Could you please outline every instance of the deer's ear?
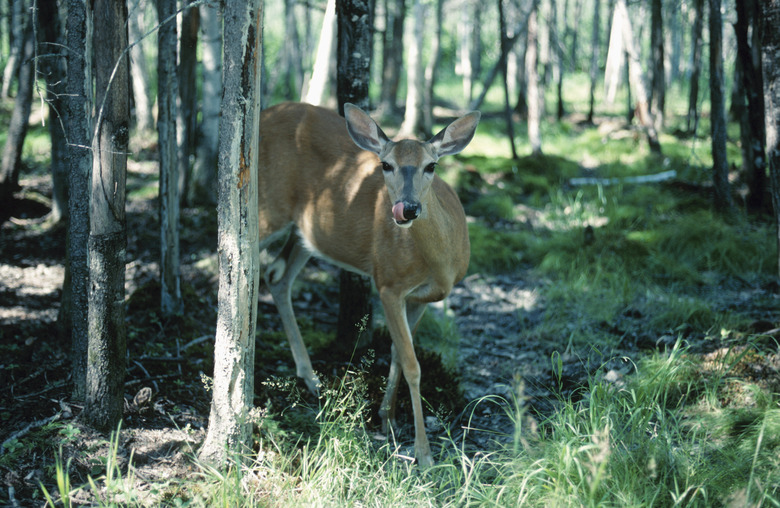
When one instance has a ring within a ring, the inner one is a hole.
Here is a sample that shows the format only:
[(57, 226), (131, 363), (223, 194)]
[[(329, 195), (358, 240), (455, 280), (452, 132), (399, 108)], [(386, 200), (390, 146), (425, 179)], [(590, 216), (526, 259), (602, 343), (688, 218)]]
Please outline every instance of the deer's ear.
[(365, 150), (379, 154), (390, 140), (377, 124), (363, 111), (352, 104), (348, 103), (344, 105), (344, 111), (348, 133), (357, 146)]
[(481, 116), (478, 111), (474, 111), (454, 121), (430, 140), (429, 142), (435, 149), (439, 157), (459, 153), (467, 146), (472, 139), (474, 135)]

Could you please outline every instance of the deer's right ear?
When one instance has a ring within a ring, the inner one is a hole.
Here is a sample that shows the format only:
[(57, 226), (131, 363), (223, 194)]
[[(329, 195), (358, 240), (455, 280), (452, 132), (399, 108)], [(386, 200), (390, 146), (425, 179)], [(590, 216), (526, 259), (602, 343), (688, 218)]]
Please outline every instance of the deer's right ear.
[(344, 106), (344, 111), (348, 133), (357, 146), (365, 150), (379, 154), (390, 140), (377, 124), (363, 110), (347, 102)]

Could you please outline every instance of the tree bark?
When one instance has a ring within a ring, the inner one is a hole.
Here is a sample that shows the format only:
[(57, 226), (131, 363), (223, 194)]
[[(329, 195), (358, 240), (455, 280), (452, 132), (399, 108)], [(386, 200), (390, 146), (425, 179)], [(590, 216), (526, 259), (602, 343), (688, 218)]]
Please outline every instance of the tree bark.
[(9, 0), (9, 43), (10, 49), (8, 59), (4, 68), (2, 80), (2, 86), (0, 89), (0, 98), (9, 98), (11, 86), (18, 71), (20, 63), (23, 59), (22, 54), (25, 40), (24, 31), (26, 24), (25, 4), (24, 0)]
[(504, 108), (504, 113), (507, 130), (513, 160), (518, 159), (514, 136), (514, 128), (512, 116), (512, 109), (510, 105), (508, 63), (508, 42), (509, 38), (507, 33), (506, 20), (504, 5), (504, 0), (498, 0), (499, 24), (501, 54), (500, 58), (503, 77), (504, 99), (505, 99)]
[(181, 313), (183, 309), (180, 284), (179, 247), (179, 173), (181, 169), (178, 158), (177, 137), (177, 112), (176, 101), (178, 89), (176, 66), (177, 54), (177, 27), (175, 14), (177, 9), (176, 0), (157, 0), (158, 17), (161, 22), (158, 32), (158, 140), (160, 157), (159, 206), (161, 251), (160, 268), (161, 296), (161, 312), (164, 317)]
[(22, 162), (22, 153), (24, 141), (28, 130), (28, 121), (31, 109), (32, 91), (35, 78), (33, 60), (35, 48), (35, 41), (33, 35), (32, 24), (28, 24), (24, 31), (20, 65), (19, 66), (18, 92), (16, 97), (2, 157), (0, 164), (0, 200), (7, 202), (11, 199), (13, 193), (19, 189), (19, 175)]
[(424, 76), (424, 94), (423, 98), (424, 108), (424, 114), (423, 123), (425, 132), (432, 134), (434, 130), (434, 115), (433, 111), (435, 104), (435, 95), (434, 90), (436, 82), (438, 68), (440, 64), (442, 31), (444, 0), (435, 0), (435, 9), (433, 35), (430, 51), (430, 57), (425, 67)]
[(423, 102), (424, 68), (422, 56), (425, 28), (425, 19), (424, 10), (421, 0), (414, 0), (412, 18), (406, 28), (406, 47), (407, 51), (406, 68), (406, 83), (407, 87), (404, 119), (398, 134), (416, 137), (430, 135), (425, 130), (423, 120)]
[(207, 3), (199, 5), (201, 22), (202, 80), (201, 121), (198, 135), (197, 152), (193, 168), (192, 182), (188, 190), (189, 195), (187, 200), (190, 204), (207, 205), (217, 205), (217, 195), (215, 189), (217, 178), (217, 165), (222, 83), (222, 70), (221, 55), (222, 51), (221, 28), (221, 13), (218, 8)]
[[(337, 2), (338, 47), (337, 52), (337, 91), (339, 114), (344, 115), (344, 103), (351, 103), (363, 109), (367, 109), (369, 105), (369, 92), (371, 53), (370, 49), (371, 27), (369, 23), (370, 15), (370, 6), (367, 0), (344, 0)], [(337, 347), (351, 350), (357, 344), (364, 329), (370, 331), (372, 326), (371, 289), (371, 279), (342, 269), (339, 276), (340, 287), (339, 310), (337, 328)]]
[(218, 179), (219, 203), (218, 210), (218, 251), (220, 270), (212, 400), (207, 435), (199, 454), (199, 459), (223, 470), (226, 459), (244, 453), (251, 445), (252, 422), (250, 412), (253, 406), (255, 340), (259, 278), (258, 181), (257, 160), (259, 137), (261, 86), (262, 21), (263, 7), (261, 0), (249, 0), (245, 2), (226, 2), (223, 8), (224, 60), (222, 118), (221, 122)]
[(713, 165), (714, 206), (717, 211), (727, 216), (731, 216), (734, 212), (728, 177), (728, 164), (726, 150), (726, 144), (727, 140), (722, 48), (722, 33), (721, 0), (709, 0), (710, 10), (709, 26), (710, 30), (710, 85), (711, 107), (711, 126)]
[(63, 313), (66, 329), (70, 330), (72, 364), (73, 400), (81, 402), (86, 399), (86, 391), (88, 342), (88, 298), (89, 272), (87, 260), (87, 248), (89, 233), (89, 177), (93, 156), (90, 148), (92, 99), (92, 45), (88, 34), (92, 34), (90, 4), (81, 0), (69, 0), (67, 24), (67, 59), (68, 79), (66, 83), (66, 126), (69, 137), (68, 151), (69, 187), (68, 257), (63, 292)]
[(780, 0), (767, 0), (762, 3), (762, 13), (761, 17), (763, 24), (761, 47), (762, 51), (763, 84), (764, 92), (766, 139), (768, 164), (771, 184), (771, 194), (776, 224), (777, 266), (777, 274), (780, 278)]
[(126, 237), (125, 206), (126, 157), (129, 135), (129, 64), (123, 53), (127, 46), (127, 12), (125, 3), (111, 0), (95, 0), (93, 4), (93, 18), (95, 25), (102, 28), (94, 33), (94, 52), (97, 119), (96, 132), (92, 141), (93, 159), (90, 202), (90, 233), (88, 242), (90, 278), (89, 303), (89, 338), (85, 416), (87, 423), (105, 432), (114, 429), (122, 417), (124, 389), (126, 342), (124, 292)]

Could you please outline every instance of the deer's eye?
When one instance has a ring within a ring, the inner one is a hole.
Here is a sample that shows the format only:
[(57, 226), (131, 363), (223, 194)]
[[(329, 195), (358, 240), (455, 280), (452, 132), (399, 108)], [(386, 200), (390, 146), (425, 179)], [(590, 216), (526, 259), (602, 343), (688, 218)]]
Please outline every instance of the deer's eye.
[(425, 172), (427, 173), (431, 173), (435, 170), (436, 166), (436, 163), (429, 163), (424, 169)]
[(381, 163), (383, 171), (388, 172), (389, 172), (393, 171), (393, 167), (392, 165), (384, 161)]

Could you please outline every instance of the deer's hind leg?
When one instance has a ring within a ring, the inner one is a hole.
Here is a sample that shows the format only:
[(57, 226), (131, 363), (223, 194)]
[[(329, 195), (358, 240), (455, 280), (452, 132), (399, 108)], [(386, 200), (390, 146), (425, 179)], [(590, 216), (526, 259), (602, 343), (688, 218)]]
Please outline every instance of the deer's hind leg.
[(314, 372), (308, 353), (302, 339), (293, 310), (291, 298), (291, 290), (293, 282), (312, 255), (300, 244), (296, 228), (293, 227), (281, 252), (268, 267), (265, 273), (266, 281), (282, 321), (283, 326), (288, 339), (296, 366), (296, 373), (298, 377), (302, 378), (311, 392), (319, 395), (320, 380)]

